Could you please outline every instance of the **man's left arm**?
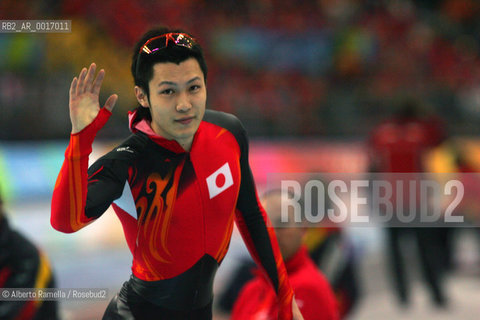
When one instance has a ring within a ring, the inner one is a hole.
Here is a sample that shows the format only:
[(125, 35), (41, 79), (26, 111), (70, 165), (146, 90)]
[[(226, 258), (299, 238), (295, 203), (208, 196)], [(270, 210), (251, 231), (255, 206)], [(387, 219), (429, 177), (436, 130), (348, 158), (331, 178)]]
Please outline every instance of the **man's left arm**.
[(267, 227), (269, 223), (266, 213), (259, 201), (250, 167), (248, 161), (248, 142), (245, 131), (242, 130), (239, 143), (241, 150), (241, 157), (240, 161), (241, 171), (241, 183), (236, 213), (236, 222), (245, 243), (252, 257), (257, 264), (268, 278), (276, 293), (279, 309), (279, 319), (292, 319), (292, 305), (293, 307), (293, 319), (303, 319), (293, 298), (293, 291), (289, 283), (287, 274), (277, 241), (273, 228)]

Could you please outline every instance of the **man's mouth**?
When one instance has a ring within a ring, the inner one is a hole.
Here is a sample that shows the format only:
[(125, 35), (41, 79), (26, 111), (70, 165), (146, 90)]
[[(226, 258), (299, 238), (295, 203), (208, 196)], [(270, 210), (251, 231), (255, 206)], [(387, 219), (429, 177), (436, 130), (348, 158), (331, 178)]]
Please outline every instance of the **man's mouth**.
[(187, 125), (191, 123), (193, 121), (194, 117), (193, 116), (191, 117), (187, 117), (175, 120), (177, 122), (182, 124)]

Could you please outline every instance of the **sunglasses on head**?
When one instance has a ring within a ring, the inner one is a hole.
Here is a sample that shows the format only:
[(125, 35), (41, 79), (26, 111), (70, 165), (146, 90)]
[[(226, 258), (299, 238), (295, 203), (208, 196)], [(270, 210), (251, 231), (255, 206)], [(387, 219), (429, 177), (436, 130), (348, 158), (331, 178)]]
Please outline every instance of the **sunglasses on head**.
[(174, 45), (184, 47), (191, 50), (197, 43), (195, 39), (187, 34), (183, 33), (166, 33), (149, 39), (141, 47), (138, 54), (136, 64), (136, 74), (138, 75), (139, 71), (139, 67), (141, 60), (141, 56), (145, 57), (160, 51), (168, 46), (170, 42)]

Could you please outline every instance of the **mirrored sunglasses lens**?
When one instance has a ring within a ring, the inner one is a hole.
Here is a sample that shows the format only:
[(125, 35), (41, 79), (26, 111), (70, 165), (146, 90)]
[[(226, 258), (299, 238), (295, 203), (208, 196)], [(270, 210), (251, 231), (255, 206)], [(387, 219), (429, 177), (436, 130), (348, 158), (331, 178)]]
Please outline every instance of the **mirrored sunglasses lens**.
[(150, 42), (142, 47), (142, 52), (149, 54), (153, 53), (165, 47), (165, 37), (161, 37)]
[(189, 37), (183, 34), (180, 34), (173, 38), (176, 45), (181, 46), (188, 47), (186, 48), (192, 49), (195, 44), (192, 38)]

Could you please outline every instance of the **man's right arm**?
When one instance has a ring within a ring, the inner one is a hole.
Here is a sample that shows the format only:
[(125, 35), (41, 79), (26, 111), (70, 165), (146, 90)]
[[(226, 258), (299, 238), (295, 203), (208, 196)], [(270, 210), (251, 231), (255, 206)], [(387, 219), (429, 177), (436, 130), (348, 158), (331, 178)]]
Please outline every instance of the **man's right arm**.
[[(100, 216), (111, 203), (106, 204), (105, 208), (102, 212), (93, 214), (87, 214), (86, 210), (87, 196), (87, 190), (90, 190), (89, 198), (94, 198), (97, 203), (104, 195), (98, 192), (100, 184), (105, 189), (108, 185), (108, 179), (99, 179), (110, 169), (102, 166), (89, 175), (88, 168), (89, 155), (92, 150), (92, 143), (98, 128), (102, 126), (108, 119), (110, 112), (103, 108), (99, 113), (97, 118), (81, 132), (71, 135), (69, 145), (65, 152), (65, 158), (54, 188), (52, 199), (51, 212), (51, 224), (56, 230), (67, 233), (72, 233), (82, 228)], [(95, 164), (92, 168), (92, 170), (99, 165)], [(116, 184), (111, 184), (111, 187), (117, 187)], [(109, 197), (104, 197), (106, 202)], [(97, 192), (92, 191), (96, 188)]]
[(105, 74), (104, 69), (100, 71), (95, 79), (96, 64), (92, 63), (89, 69), (83, 68), (78, 77), (73, 78), (70, 88), (69, 110), (72, 127), (72, 132), (69, 145), (65, 153), (65, 159), (56, 182), (52, 198), (51, 215), (51, 224), (57, 230), (68, 233), (74, 232), (87, 225), (102, 213), (94, 215), (85, 215), (85, 209), (87, 201), (88, 167), (88, 157), (92, 150), (92, 144), (96, 134), (107, 121), (118, 97), (114, 94), (108, 98), (103, 108), (100, 108), (99, 99), (100, 88)]

